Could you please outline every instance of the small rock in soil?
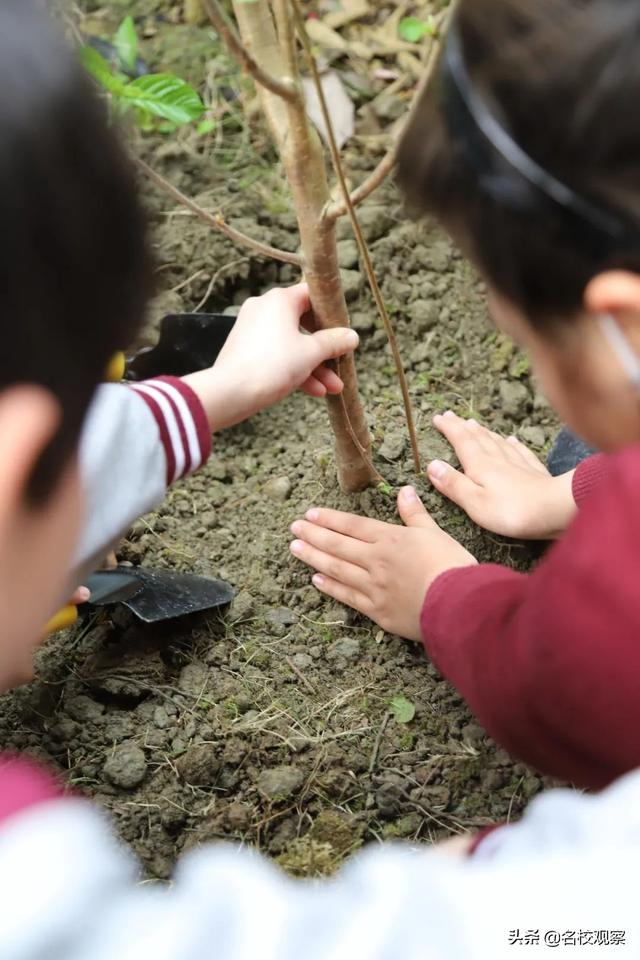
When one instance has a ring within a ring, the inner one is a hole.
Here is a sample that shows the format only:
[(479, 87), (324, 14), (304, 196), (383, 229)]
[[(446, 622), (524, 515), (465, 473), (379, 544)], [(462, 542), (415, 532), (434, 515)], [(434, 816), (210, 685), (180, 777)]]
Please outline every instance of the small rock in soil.
[(305, 779), (303, 771), (297, 767), (291, 765), (287, 765), (265, 770), (260, 775), (258, 782), (258, 789), (266, 798), (271, 800), (287, 798), (298, 792)]
[(377, 205), (366, 205), (359, 209), (358, 214), (360, 225), (367, 241), (373, 242), (379, 239), (390, 230), (394, 222), (386, 207), (382, 205)]
[(124, 789), (133, 789), (141, 784), (145, 777), (147, 764), (143, 750), (135, 743), (131, 741), (126, 741), (117, 745), (103, 766), (103, 774), (106, 780), (114, 786)]
[(357, 299), (364, 286), (364, 277), (359, 271), (342, 269), (341, 268), (340, 272), (344, 295), (347, 302), (351, 302)]
[(395, 432), (385, 435), (384, 441), (380, 447), (378, 452), (381, 457), (386, 460), (392, 462), (400, 459), (404, 452), (406, 441), (405, 437), (400, 432)]
[(292, 490), (292, 483), (288, 477), (275, 477), (268, 481), (263, 488), (264, 495), (273, 500), (284, 502), (290, 497)]
[(79, 695), (65, 701), (65, 709), (68, 715), (73, 719), (81, 723), (99, 721), (105, 711), (105, 706), (84, 695)]
[(346, 637), (333, 642), (328, 649), (327, 654), (327, 659), (336, 659), (340, 657), (347, 659), (355, 659), (359, 657), (361, 649), (360, 639), (354, 637)]
[(184, 666), (180, 672), (177, 685), (181, 691), (197, 698), (201, 696), (206, 688), (209, 676), (207, 668), (203, 663), (194, 662)]
[(428, 361), (434, 354), (434, 351), (432, 345), (426, 342), (416, 344), (409, 355), (410, 364), (415, 365)]
[(297, 615), (292, 611), (287, 608), (279, 607), (268, 611), (265, 615), (265, 621), (271, 628), (273, 633), (278, 636), (283, 636), (291, 626), (295, 625), (298, 621)]
[(181, 777), (187, 782), (194, 786), (215, 786), (221, 767), (221, 763), (215, 752), (215, 747), (211, 744), (199, 744), (189, 747), (176, 763), (176, 768)]
[(291, 659), (295, 666), (302, 670), (307, 669), (313, 665), (313, 659), (309, 654), (305, 653), (295, 653)]
[(501, 380), (499, 386), (500, 398), (503, 412), (509, 416), (516, 418), (523, 414), (530, 398), (529, 393), (526, 387), (523, 383), (505, 380)]
[(519, 431), (522, 441), (535, 449), (541, 449), (546, 444), (546, 435), (544, 429), (539, 426), (534, 425), (530, 426), (524, 427)]
[(250, 825), (252, 817), (252, 809), (248, 804), (237, 801), (232, 801), (226, 809), (226, 818), (229, 828), (236, 831), (240, 831), (245, 829)]
[(375, 801), (379, 811), (380, 816), (384, 818), (391, 818), (399, 812), (402, 804), (403, 794), (402, 788), (399, 783), (391, 781), (386, 781), (376, 790), (375, 797)]
[(351, 327), (360, 333), (366, 333), (372, 331), (375, 326), (373, 312), (356, 312), (351, 315)]
[(251, 618), (256, 613), (255, 601), (251, 594), (247, 591), (243, 590), (234, 598), (227, 616), (228, 620), (233, 623)]
[(418, 299), (411, 304), (410, 311), (410, 318), (412, 325), (412, 332), (424, 332), (433, 328), (438, 322), (439, 315), (438, 308), (435, 303), (424, 299)]
[(432, 270), (436, 272), (444, 272), (448, 270), (452, 263), (452, 253), (451, 249), (446, 241), (436, 241), (429, 244), (427, 255), (422, 264), (423, 270)]
[(171, 722), (164, 706), (157, 706), (154, 711), (153, 717), (153, 721), (156, 727), (161, 730), (166, 729)]
[(354, 240), (346, 239), (338, 242), (337, 246), (338, 262), (340, 267), (346, 269), (354, 269), (358, 264), (359, 257), (357, 244)]

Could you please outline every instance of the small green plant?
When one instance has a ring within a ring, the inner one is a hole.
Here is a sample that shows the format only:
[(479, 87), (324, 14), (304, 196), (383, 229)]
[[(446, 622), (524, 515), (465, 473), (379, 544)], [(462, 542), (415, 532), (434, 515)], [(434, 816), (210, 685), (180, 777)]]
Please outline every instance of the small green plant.
[(433, 17), (429, 16), (426, 20), (422, 20), (416, 17), (409, 16), (401, 19), (398, 25), (398, 34), (400, 38), (410, 43), (418, 43), (427, 36), (434, 37), (437, 33), (437, 29)]
[(389, 709), (396, 722), (400, 724), (408, 724), (414, 719), (416, 711), (415, 704), (402, 694), (398, 694), (391, 699), (389, 703)]
[[(138, 59), (139, 43), (132, 16), (127, 16), (122, 22), (113, 38), (114, 57), (109, 61), (96, 49), (89, 44), (82, 46), (80, 52), (81, 61), (89, 74), (109, 95), (114, 109), (120, 113), (133, 112), (139, 125), (146, 130), (154, 129), (163, 132), (171, 132), (181, 125), (199, 120), (204, 112), (204, 105), (197, 91), (185, 81), (171, 73), (152, 73), (132, 78), (128, 75), (134, 71)], [(197, 131), (204, 134), (211, 130), (213, 121), (204, 119)]]

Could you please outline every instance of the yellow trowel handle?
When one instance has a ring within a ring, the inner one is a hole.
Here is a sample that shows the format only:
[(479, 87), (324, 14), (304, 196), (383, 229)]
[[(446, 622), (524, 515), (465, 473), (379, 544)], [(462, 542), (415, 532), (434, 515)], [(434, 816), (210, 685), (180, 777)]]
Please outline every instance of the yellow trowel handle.
[(78, 618), (78, 608), (74, 605), (67, 605), (56, 613), (47, 624), (44, 630), (45, 636), (65, 629), (75, 623)]
[(108, 364), (105, 373), (105, 380), (109, 382), (119, 382), (124, 378), (126, 366), (126, 361), (125, 354), (121, 352), (117, 352), (111, 359)]

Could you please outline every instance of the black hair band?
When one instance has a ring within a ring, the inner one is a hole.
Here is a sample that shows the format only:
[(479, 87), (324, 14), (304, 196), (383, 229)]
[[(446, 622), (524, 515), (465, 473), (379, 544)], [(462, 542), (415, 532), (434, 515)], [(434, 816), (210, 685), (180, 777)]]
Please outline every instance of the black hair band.
[(601, 207), (578, 193), (543, 168), (520, 147), (500, 123), (474, 87), (466, 67), (459, 33), (455, 25), (450, 31), (445, 48), (440, 75), (442, 108), (451, 133), (462, 145), (468, 161), (478, 176), (480, 188), (499, 204), (521, 212), (534, 213), (551, 202), (581, 246), (587, 244), (600, 255), (640, 250), (640, 230), (625, 223), (616, 214)]

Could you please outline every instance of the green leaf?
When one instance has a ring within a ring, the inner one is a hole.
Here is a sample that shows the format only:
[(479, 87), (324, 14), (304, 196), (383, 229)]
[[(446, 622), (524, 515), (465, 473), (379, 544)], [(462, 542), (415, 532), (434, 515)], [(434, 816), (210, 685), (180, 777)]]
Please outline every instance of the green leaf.
[(126, 85), (119, 76), (113, 70), (110, 64), (92, 46), (85, 45), (80, 48), (80, 59), (83, 66), (96, 82), (108, 91), (116, 96), (120, 96)]
[(402, 694), (398, 694), (391, 699), (389, 706), (392, 714), (397, 723), (402, 724), (408, 724), (414, 719), (416, 711), (415, 705)]
[(206, 118), (197, 125), (196, 131), (199, 136), (203, 136), (213, 131), (216, 127), (216, 121), (212, 118)]
[(114, 41), (118, 56), (122, 64), (129, 69), (133, 69), (136, 63), (138, 54), (138, 39), (133, 19), (130, 15), (123, 20), (114, 37)]
[(406, 17), (401, 19), (398, 25), (398, 34), (400, 38), (410, 43), (418, 43), (427, 35), (434, 36), (436, 32), (435, 25), (431, 17), (426, 21), (420, 19), (415, 17)]
[(131, 105), (176, 124), (188, 123), (199, 118), (204, 111), (204, 106), (196, 90), (183, 80), (171, 74), (160, 73), (147, 75), (134, 80), (125, 85), (121, 95)]

